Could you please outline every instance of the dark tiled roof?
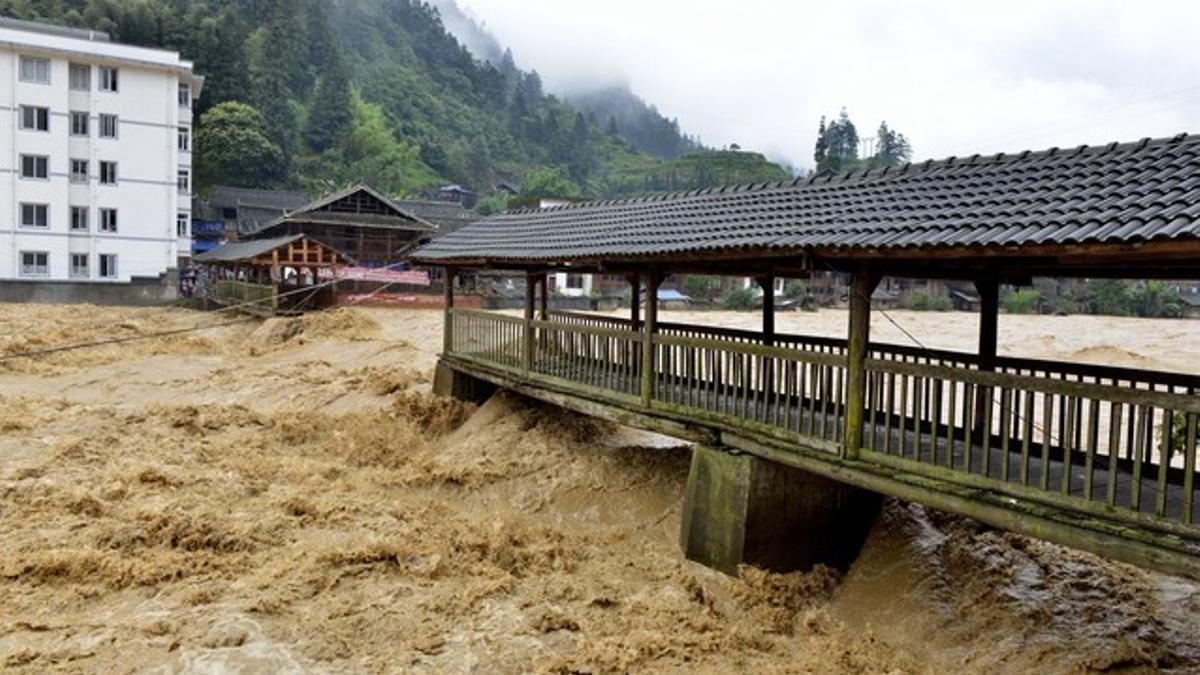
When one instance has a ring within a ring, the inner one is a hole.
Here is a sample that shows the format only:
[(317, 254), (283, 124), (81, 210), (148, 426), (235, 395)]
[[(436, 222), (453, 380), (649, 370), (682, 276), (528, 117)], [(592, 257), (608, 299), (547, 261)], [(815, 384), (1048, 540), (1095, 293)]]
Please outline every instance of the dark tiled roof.
[(298, 208), (308, 204), (312, 198), (303, 192), (268, 190), (227, 186), (214, 186), (209, 190), (207, 202), (218, 208), (236, 208), (240, 206), (248, 206), (271, 209), (279, 211)]
[(441, 236), (457, 230), (472, 222), (477, 222), (481, 218), (475, 212), (467, 210), (460, 202), (434, 201), (428, 200), (394, 200), (396, 204), (420, 218), (437, 226)]
[(228, 243), (195, 257), (195, 261), (203, 263), (212, 262), (231, 262), (252, 259), (305, 237), (301, 234), (265, 239)]
[(608, 260), (733, 251), (836, 251), (1025, 246), (1041, 244), (1122, 243), (1162, 239), (1200, 237), (1200, 136), (1181, 135), (1173, 138), (1100, 146), (947, 159), (891, 169), (627, 200), (605, 201), (507, 213), (479, 221), (417, 250), (413, 258), (423, 262), (472, 261), (518, 262)]
[[(297, 208), (277, 213), (275, 218), (259, 223), (252, 229), (243, 230), (239, 222), (239, 232), (247, 236), (258, 236), (268, 234), (271, 229), (290, 223), (308, 223), (373, 228), (395, 229), (411, 231), (437, 231), (437, 226), (404, 209), (398, 202), (365, 185), (354, 185)], [(337, 210), (338, 202), (364, 196), (383, 210), (363, 214), (357, 211)]]

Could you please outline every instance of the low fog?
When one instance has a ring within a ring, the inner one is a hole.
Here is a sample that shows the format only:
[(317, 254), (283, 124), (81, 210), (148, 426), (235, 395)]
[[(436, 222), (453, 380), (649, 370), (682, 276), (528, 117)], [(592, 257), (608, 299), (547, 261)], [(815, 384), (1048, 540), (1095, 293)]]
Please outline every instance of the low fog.
[(1137, 3), (1104, 0), (1051, 2), (965, 2), (926, 0), (896, 5), (885, 0), (810, 3), (745, 0), (741, 2), (613, 0), (601, 3), (560, 0), (523, 0), (518, 8), (507, 0), (459, 0), (459, 5), (513, 51), (521, 68), (538, 70), (550, 91), (570, 95), (623, 83), (711, 147), (737, 143), (799, 166), (810, 166), (819, 116), (834, 116), (845, 105), (865, 138), (883, 121), (910, 137), (917, 159), (1126, 140), (1200, 130), (1200, 65), (1185, 32), (1200, 21), (1200, 3), (1178, 0)]

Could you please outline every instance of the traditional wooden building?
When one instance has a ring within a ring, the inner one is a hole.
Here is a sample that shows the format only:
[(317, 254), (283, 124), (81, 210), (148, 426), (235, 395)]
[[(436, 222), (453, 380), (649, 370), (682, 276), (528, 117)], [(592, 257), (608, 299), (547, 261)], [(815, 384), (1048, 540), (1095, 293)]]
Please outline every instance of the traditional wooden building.
[[(442, 392), (471, 397), (501, 386), (572, 409), (696, 441), (680, 536), (688, 556), (727, 571), (744, 562), (783, 568), (852, 559), (882, 494), (969, 516), (992, 525), (1170, 572), (1200, 577), (1196, 484), (1200, 376), (1001, 355), (997, 347), (999, 285), (1028, 285), (1034, 277), (1195, 278), (1200, 267), (1200, 135), (1159, 140), (962, 158), (793, 181), (506, 213), (468, 226), (417, 251), (414, 259), (449, 271), (505, 269), (527, 274), (524, 317), (453, 308), (452, 285), (446, 296), (445, 341), (435, 386)], [(548, 312), (546, 276), (562, 272), (624, 275), (634, 288), (656, 288), (671, 273), (756, 277), (769, 290), (776, 278), (831, 273), (850, 277), (845, 340), (776, 332), (773, 293), (764, 293), (761, 331), (659, 322), (656, 293), (648, 293), (644, 314), (635, 303), (629, 317)], [(973, 284), (981, 307), (977, 350), (970, 353), (870, 341), (872, 295), (883, 277), (942, 279)]]
[(436, 226), (417, 216), (368, 186), (358, 185), (330, 195), (294, 210), (290, 210), (250, 231), (241, 232), (242, 239), (255, 240), (302, 234), (335, 251), (358, 266), (369, 267), (390, 266), (405, 260), (415, 247), (430, 240), (439, 230)]
[(195, 261), (204, 271), (201, 297), (212, 303), (224, 306), (236, 306), (246, 312), (267, 315), (294, 313), (326, 307), (333, 304), (335, 298), (333, 284), (321, 281), (322, 271), (341, 265), (344, 261), (338, 253), (302, 234), (294, 234), (280, 237), (229, 243), (195, 257)]

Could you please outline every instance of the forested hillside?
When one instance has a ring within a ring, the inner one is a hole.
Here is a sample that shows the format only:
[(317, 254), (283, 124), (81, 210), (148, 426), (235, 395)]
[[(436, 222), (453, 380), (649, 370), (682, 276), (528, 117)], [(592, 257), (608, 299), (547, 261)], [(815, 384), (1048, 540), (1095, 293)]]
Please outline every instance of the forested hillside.
[[(117, 41), (179, 49), (208, 80), (198, 108), (196, 172), (199, 186), (226, 183), (325, 190), (361, 180), (391, 193), (409, 194), (445, 183), (461, 183), (486, 195), (497, 182), (521, 183), (534, 174), (559, 177), (580, 197), (602, 197), (787, 177), (782, 170), (754, 153), (700, 153), (684, 157), (685, 167), (669, 160), (696, 145), (657, 148), (622, 137), (619, 123), (588, 114), (545, 92), (537, 73), (520, 70), (505, 49), (495, 64), (472, 53), (447, 31), (437, 8), (414, 0), (0, 0), (0, 14), (109, 31)], [(666, 131), (683, 140), (676, 124)]]

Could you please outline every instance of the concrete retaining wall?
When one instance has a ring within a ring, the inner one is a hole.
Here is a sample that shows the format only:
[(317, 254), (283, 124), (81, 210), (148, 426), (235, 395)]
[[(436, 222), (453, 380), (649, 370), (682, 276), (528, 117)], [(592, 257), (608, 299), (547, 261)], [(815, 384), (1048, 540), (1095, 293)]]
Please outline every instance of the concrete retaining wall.
[(157, 278), (135, 277), (130, 283), (107, 283), (43, 280), (0, 280), (0, 302), (21, 303), (113, 305), (122, 306), (152, 306), (169, 304), (178, 299), (178, 274), (174, 269)]

